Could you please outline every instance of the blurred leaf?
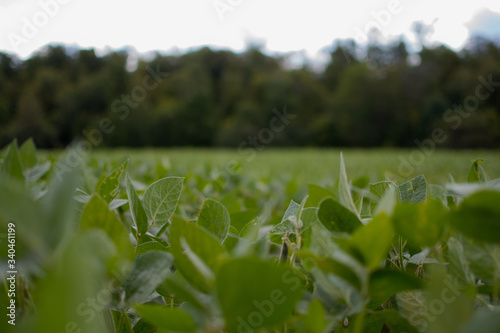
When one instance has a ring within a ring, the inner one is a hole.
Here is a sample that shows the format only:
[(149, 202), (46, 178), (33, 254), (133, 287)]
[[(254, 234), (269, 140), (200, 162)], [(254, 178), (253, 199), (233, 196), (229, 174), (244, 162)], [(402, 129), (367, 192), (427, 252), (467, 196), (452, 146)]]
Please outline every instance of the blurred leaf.
[(139, 234), (141, 235), (147, 232), (148, 228), (148, 222), (146, 214), (141, 202), (132, 184), (130, 179), (127, 174), (126, 179), (126, 190), (130, 208), (131, 216)]
[(396, 311), (390, 310), (386, 310), (382, 311), (379, 311), (372, 314), (371, 315), (379, 318), (384, 321), (385, 325), (389, 328), (390, 332), (407, 333), (418, 333), (417, 329), (414, 327), (403, 317)]
[(343, 154), (341, 151), (340, 158), (340, 165), (339, 188), (339, 202), (359, 218), (358, 212), (355, 205), (352, 197), (348, 180), (347, 176), (344, 161)]
[(32, 168), (37, 164), (36, 147), (32, 138), (30, 138), (24, 142), (19, 151), (20, 156), (24, 169), (27, 170)]
[(427, 195), (427, 183), (425, 178), (422, 174), (416, 177), (400, 185), (399, 184), (399, 189), (401, 197), (402, 202), (414, 203), (418, 203), (425, 202)]
[(379, 266), (384, 258), (387, 256), (387, 253), (392, 243), (393, 231), (389, 217), (385, 214), (380, 214), (375, 216), (372, 221), (365, 225), (356, 229), (353, 233), (349, 244), (356, 252), (360, 254), (364, 264), (368, 269), (372, 270)]
[(149, 304), (143, 304), (135, 307), (136, 310), (142, 318), (158, 327), (160, 330), (164, 330), (167, 332), (171, 332), (192, 333), (196, 332), (196, 324), (192, 316), (186, 312), (178, 308), (173, 308)]
[(391, 270), (377, 270), (370, 275), (369, 286), (370, 303), (369, 307), (374, 308), (374, 309), (380, 306), (390, 297), (400, 292), (420, 289), (424, 287), (423, 281), (415, 277), (399, 271)]
[(338, 232), (344, 232), (351, 233), (359, 227), (363, 225), (362, 224), (356, 215), (346, 208), (339, 203), (335, 201), (331, 198), (328, 198), (323, 200), (320, 204), (318, 211), (318, 219), (325, 228), (331, 231)]
[(126, 258), (133, 258), (133, 249), (129, 239), (129, 235), (122, 223), (115, 214), (114, 212), (109, 210), (105, 201), (97, 195), (93, 195), (91, 199), (84, 208), (81, 218), (80, 225), (80, 231), (86, 231), (95, 228), (103, 230), (112, 240), (122, 255)]
[(153, 221), (154, 224), (162, 225), (167, 222), (175, 211), (182, 190), (184, 177), (166, 177), (155, 182), (148, 187), (144, 193), (143, 204), (148, 218)]
[(114, 328), (116, 333), (133, 333), (132, 325), (130, 319), (126, 314), (126, 313), (114, 310), (111, 310), (112, 318), (113, 316)]
[(193, 286), (203, 292), (209, 293), (211, 289), (210, 283), (198, 269), (197, 267), (185, 253), (185, 248), (180, 240), (185, 240), (191, 250), (207, 267), (213, 271), (217, 268), (219, 256), (225, 253), (225, 250), (216, 238), (207, 231), (196, 226), (196, 224), (178, 219), (174, 219), (170, 231), (169, 239), (171, 247), (171, 251), (175, 258), (175, 265)]
[(306, 207), (315, 207), (317, 208), (322, 200), (328, 197), (330, 197), (335, 198), (336, 196), (330, 191), (322, 187), (316, 185), (310, 184), (307, 185), (308, 191), (308, 198), (306, 203)]
[(496, 243), (500, 243), (500, 193), (493, 191), (480, 191), (464, 199), (462, 203), (457, 210), (451, 212), (450, 217), (451, 225), (467, 236), (477, 240)]
[(229, 259), (218, 269), (216, 280), (216, 291), (226, 322), (226, 328), (231, 331), (252, 331), (259, 328), (282, 323), (292, 312), (296, 303), (300, 298), (302, 291), (300, 278), (288, 268), (252, 258)]
[(150, 251), (136, 257), (133, 270), (124, 282), (124, 288), (126, 296), (126, 300), (130, 303), (139, 303), (144, 301), (167, 277), (173, 262), (173, 256), (169, 253), (161, 251)]
[(477, 310), (461, 332), (466, 333), (475, 333), (479, 332), (484, 333), (496, 333), (500, 332), (500, 311), (494, 309), (493, 311), (482, 308)]
[(203, 203), (202, 208), (198, 216), (197, 225), (201, 226), (205, 228), (220, 240), (220, 242), (223, 242), (227, 235), (229, 229), (230, 223), (230, 217), (228, 212), (224, 206), (216, 200), (210, 199), (206, 199)]
[(99, 183), (97, 191), (100, 195), (108, 204), (119, 194), (120, 178), (123, 173), (127, 168), (128, 160), (115, 170), (100, 183)]
[(326, 312), (320, 300), (315, 299), (309, 303), (308, 312), (300, 320), (303, 328), (303, 332), (312, 333), (321, 333), (325, 330), (327, 323)]
[(469, 183), (475, 182), (479, 182), (483, 183), (487, 181), (488, 181), (488, 179), (484, 170), (480, 163), (485, 161), (482, 159), (479, 159), (472, 161), (472, 164), (469, 170), (467, 181)]
[(14, 140), (10, 145), (2, 163), (0, 166), (0, 177), (12, 177), (20, 180), (24, 180), (22, 164), (18, 149), (17, 140)]
[(411, 245), (417, 247), (433, 246), (440, 240), (445, 226), (446, 220), (447, 212), (440, 201), (430, 200), (425, 203), (416, 204), (408, 203), (400, 203), (395, 208), (392, 220), (396, 232), (408, 240)]
[[(447, 242), (450, 271), (461, 280), (461, 282), (466, 284), (473, 285), (475, 284), (475, 279), (473, 274), (470, 269), (468, 264), (468, 260), (465, 254), (464, 248), (461, 242), (459, 242), (456, 238), (450, 237)], [(481, 258), (483, 257), (481, 254)]]

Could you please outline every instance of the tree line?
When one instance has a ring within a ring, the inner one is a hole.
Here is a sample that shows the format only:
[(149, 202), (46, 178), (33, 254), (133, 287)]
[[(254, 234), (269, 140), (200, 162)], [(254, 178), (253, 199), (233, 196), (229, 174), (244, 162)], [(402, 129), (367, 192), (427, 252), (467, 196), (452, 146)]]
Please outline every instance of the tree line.
[[(331, 46), (329, 62), (320, 72), (307, 63), (297, 69), (289, 66), (287, 56), (266, 56), (259, 47), (254, 46), (241, 53), (203, 48), (180, 55), (163, 55), (158, 52), (152, 60), (140, 59), (135, 70), (127, 70), (128, 52), (115, 51), (99, 57), (93, 49), (76, 49), (63, 46), (48, 46), (23, 62), (9, 53), (0, 53), (0, 147), (16, 138), (22, 141), (32, 136), (37, 145), (45, 148), (64, 147), (76, 139), (87, 139), (99, 146), (210, 146), (241, 147), (245, 145), (306, 146), (411, 147), (439, 132), (442, 139), (438, 147), (457, 148), (500, 148), (500, 48), (497, 43), (483, 38), (472, 38), (463, 50), (457, 52), (442, 45), (422, 47), (419, 52), (410, 54), (404, 41), (382, 44), (373, 41), (363, 47), (352, 40), (338, 40)], [(286, 124), (276, 121), (277, 113), (286, 118)]]

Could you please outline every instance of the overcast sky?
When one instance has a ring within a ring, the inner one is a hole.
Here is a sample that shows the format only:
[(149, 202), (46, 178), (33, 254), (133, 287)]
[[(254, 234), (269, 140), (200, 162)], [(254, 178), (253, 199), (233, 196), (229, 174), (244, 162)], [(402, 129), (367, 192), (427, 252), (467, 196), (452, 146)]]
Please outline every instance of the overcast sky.
[(457, 1), (453, 0), (347, 0), (343, 1), (311, 0), (304, 1), (282, 0), (105, 0), (0, 0), (0, 50), (12, 52), (24, 58), (48, 43), (62, 43), (102, 49), (132, 46), (139, 51), (186, 49), (203, 45), (228, 48), (238, 51), (243, 50), (248, 40), (259, 40), (265, 43), (267, 50), (279, 52), (302, 51), (312, 58), (316, 57), (319, 51), (338, 38), (354, 38), (361, 42), (364, 33), (377, 23), (384, 39), (404, 34), (410, 42), (415, 38), (410, 29), (414, 21), (420, 21), (429, 24), (434, 22), (434, 31), (430, 41), (444, 43), (455, 49), (461, 48), (471, 32), (478, 31), (495, 36), (500, 36), (500, 0)]

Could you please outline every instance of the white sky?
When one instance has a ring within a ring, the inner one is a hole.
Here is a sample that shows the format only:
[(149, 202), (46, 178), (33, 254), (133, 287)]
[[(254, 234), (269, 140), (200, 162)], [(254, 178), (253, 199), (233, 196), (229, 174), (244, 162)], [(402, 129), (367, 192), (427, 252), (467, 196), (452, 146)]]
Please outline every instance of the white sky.
[[(289, 0), (107, 0), (0, 0), (0, 50), (16, 53), (24, 58), (48, 43), (61, 43), (102, 49), (132, 46), (140, 51), (183, 49), (205, 45), (228, 48), (238, 51), (244, 49), (248, 40), (260, 40), (264, 42), (268, 51), (286, 52), (301, 51), (313, 58), (317, 56), (319, 51), (338, 38), (357, 38), (356, 29), (363, 31), (369, 22), (376, 22), (372, 12), (386, 11), (393, 3), (400, 4), (398, 14), (392, 14), (381, 30), (383, 36), (390, 38), (404, 33), (410, 41), (414, 39), (410, 29), (414, 21), (433, 22), (435, 30), (431, 41), (442, 42), (456, 49), (461, 47), (473, 29), (481, 24), (479, 12), (492, 11), (494, 19), (500, 20), (500, 1), (496, 0), (356, 0), (352, 1), (318, 0), (297, 1)], [(230, 10), (219, 14), (213, 4), (227, 5)], [(496, 36), (500, 36), (500, 24), (496, 24)], [(34, 23), (36, 31), (29, 28)]]

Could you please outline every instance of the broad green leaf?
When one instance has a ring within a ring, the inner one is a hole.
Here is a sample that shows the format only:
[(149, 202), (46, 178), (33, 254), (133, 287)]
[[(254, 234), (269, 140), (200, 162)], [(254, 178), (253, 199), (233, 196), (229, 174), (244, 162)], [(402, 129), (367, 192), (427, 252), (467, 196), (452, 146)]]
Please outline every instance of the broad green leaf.
[(222, 265), (217, 273), (216, 280), (216, 293), (226, 321), (226, 329), (230, 331), (252, 331), (260, 328), (282, 323), (292, 312), (302, 293), (301, 279), (291, 270), (283, 266), (278, 266), (272, 263), (253, 258), (230, 259)]
[(166, 298), (170, 298), (174, 294), (176, 300), (180, 299), (181, 301), (186, 302), (195, 308), (204, 312), (206, 312), (206, 309), (201, 300), (200, 293), (193, 289), (186, 280), (182, 276), (179, 271), (175, 271), (177, 272), (167, 278), (157, 289), (158, 293)]
[(171, 308), (166, 306), (162, 306), (150, 304), (143, 304), (135, 307), (136, 310), (143, 319), (153, 324), (161, 330), (168, 332), (193, 333), (196, 332), (196, 323), (191, 315), (179, 308)]
[[(447, 274), (447, 268), (443, 265), (433, 265), (427, 269), (428, 282), (426, 287), (427, 313), (429, 318), (428, 325), (428, 332), (433, 333), (452, 333), (459, 332), (464, 325), (471, 316), (474, 308), (475, 291), (474, 287), (464, 288), (458, 284), (457, 278)], [(435, 310), (439, 308), (439, 312)]]
[(20, 156), (24, 169), (27, 170), (32, 168), (37, 164), (36, 147), (32, 138), (27, 139), (20, 148), (19, 151)]
[(326, 273), (330, 273), (342, 279), (350, 284), (357, 289), (361, 289), (361, 282), (359, 277), (353, 269), (344, 263), (340, 261), (333, 258), (328, 258), (320, 256), (310, 253), (306, 251), (301, 251), (298, 256), (301, 258), (303, 267), (309, 272), (313, 272), (313, 267), (319, 268), (322, 272)]
[(80, 222), (80, 231), (84, 231), (96, 228), (104, 231), (108, 235), (122, 255), (126, 258), (132, 258), (133, 254), (133, 249), (129, 239), (129, 234), (122, 223), (114, 212), (109, 210), (107, 204), (103, 199), (96, 195), (93, 195), (91, 199), (84, 208)]
[(419, 332), (426, 332), (429, 322), (429, 312), (424, 292), (420, 290), (412, 290), (414, 291), (401, 292), (396, 294), (395, 298), (397, 303), (397, 307), (401, 315), (408, 320), (411, 325), (418, 329)]
[(315, 299), (309, 303), (308, 312), (300, 320), (303, 331), (309, 333), (320, 333), (324, 332), (325, 328), (326, 328), (327, 324), (326, 312), (320, 300)]
[(392, 216), (394, 208), (400, 199), (399, 188), (397, 187), (390, 186), (379, 201), (375, 207), (373, 211), (373, 216), (383, 213), (388, 216)]
[(110, 251), (114, 246), (103, 232), (96, 230), (74, 236), (59, 249), (59, 254), (51, 260), (50, 269), (47, 269), (36, 284), (36, 307), (37, 315), (33, 327), (22, 331), (27, 332), (67, 332), (68, 328), (74, 331), (78, 328), (82, 332), (107, 332), (105, 315), (108, 311), (103, 311), (108, 304), (111, 292), (106, 281), (106, 263), (109, 258)]
[(111, 310), (111, 312), (113, 319), (115, 331), (117, 333), (133, 333), (132, 325), (130, 319), (125, 312), (115, 311), (117, 310)]
[(168, 251), (168, 247), (161, 243), (156, 241), (149, 241), (140, 244), (137, 251), (137, 254), (142, 254), (149, 251)]
[(353, 233), (349, 244), (361, 257), (364, 264), (368, 269), (372, 270), (379, 266), (384, 258), (387, 256), (387, 253), (392, 243), (393, 234), (393, 230), (390, 219), (387, 215), (383, 213), (374, 217), (372, 221), (365, 225), (356, 229)]
[[(464, 248), (461, 242), (455, 238), (450, 237), (447, 242), (448, 249), (448, 253), (450, 272), (452, 273), (460, 279), (461, 283), (466, 284), (475, 285), (475, 280), (474, 275), (471, 271), (468, 264), (468, 259), (465, 254)], [(489, 265), (484, 267), (490, 267)], [(476, 253), (473, 254), (476, 255)]]
[(157, 329), (153, 324), (147, 321), (143, 318), (141, 318), (133, 327), (133, 332), (136, 333), (157, 333), (158, 330)]
[(2, 163), (0, 166), (0, 177), (10, 177), (21, 180), (24, 180), (23, 169), (20, 155), (19, 154), (17, 140), (14, 140), (10, 145)]
[(144, 301), (167, 277), (173, 262), (173, 256), (169, 253), (161, 251), (150, 251), (136, 257), (133, 270), (124, 282), (124, 288), (126, 296), (126, 300), (130, 303), (139, 303)]
[(133, 221), (136, 226), (139, 235), (146, 233), (148, 229), (148, 222), (146, 214), (141, 202), (132, 184), (130, 179), (127, 174), (126, 179), (126, 190), (129, 202), (130, 210)]
[(245, 211), (239, 211), (234, 213), (230, 213), (230, 218), (231, 226), (235, 228), (237, 232), (235, 232), (235, 234), (239, 234), (243, 228), (245, 226), (251, 221), (256, 218), (258, 214), (258, 210), (256, 209), (249, 209)]
[(308, 198), (306, 203), (306, 207), (315, 207), (317, 208), (322, 200), (328, 197), (336, 198), (335, 197), (335, 195), (330, 191), (329, 190), (322, 187), (315, 185), (309, 184), (307, 185), (308, 191)]
[(418, 203), (425, 202), (427, 195), (427, 183), (425, 177), (422, 175), (420, 175), (400, 185), (399, 186), (400, 193), (402, 202), (414, 203)]
[(100, 183), (98, 187), (97, 191), (100, 195), (108, 204), (119, 194), (120, 178), (123, 173), (126, 169), (128, 164), (128, 160), (115, 170)]
[(197, 225), (202, 226), (210, 232), (220, 240), (220, 242), (223, 242), (227, 235), (229, 229), (230, 223), (230, 217), (228, 212), (224, 206), (216, 200), (210, 199), (206, 199), (203, 203), (202, 208), (198, 216)]
[(382, 311), (378, 311), (370, 315), (377, 317), (382, 320), (383, 320), (385, 324), (391, 332), (406, 333), (418, 333), (418, 330), (408, 322), (408, 320), (401, 316), (397, 311), (391, 310), (386, 310)]
[(327, 229), (331, 231), (338, 232), (344, 232), (351, 233), (359, 227), (363, 225), (362, 224), (356, 215), (351, 211), (343, 206), (338, 202), (331, 198), (328, 198), (323, 200), (320, 204), (318, 211), (318, 219), (323, 226)]
[(401, 292), (420, 289), (424, 287), (423, 281), (411, 275), (406, 274), (400, 271), (392, 270), (377, 270), (371, 274), (369, 282), (369, 294), (370, 300), (369, 307), (375, 309), (382, 305), (389, 297)]
[(393, 188), (396, 192), (397, 198), (399, 201), (401, 197), (399, 191), (399, 187), (394, 183), (390, 181), (383, 181), (375, 183), (369, 184), (370, 192), (374, 195), (380, 200), (386, 193), (388, 189)]
[(180, 177), (166, 177), (155, 182), (148, 187), (144, 193), (143, 204), (144, 208), (149, 219), (153, 221), (154, 224), (162, 225), (167, 222), (175, 211), (179, 199), (181, 194), (184, 178)]
[(355, 205), (352, 197), (350, 188), (347, 176), (344, 161), (343, 154), (341, 151), (340, 158), (340, 166), (339, 189), (339, 202), (359, 218), (358, 212)]
[(423, 247), (435, 245), (441, 238), (445, 225), (447, 216), (447, 212), (440, 201), (430, 200), (425, 203), (418, 204), (404, 203), (398, 204), (395, 209), (392, 219), (393, 224), (396, 232), (408, 240), (409, 244), (415, 247)]
[[(478, 242), (470, 239), (464, 239), (462, 243), (464, 250), (464, 255), (469, 268), (476, 277), (482, 280), (482, 282), (489, 286), (500, 286), (500, 245), (496, 244), (490, 244)], [(496, 289), (498, 293), (500, 290)]]
[(473, 161), (468, 173), (467, 182), (471, 183), (472, 182), (479, 182), (483, 183), (488, 181), (488, 179), (484, 170), (480, 163), (485, 161), (482, 159), (478, 159)]
[(318, 220), (318, 216), (317, 214), (318, 208), (314, 207), (307, 207), (302, 211), (301, 218), (302, 229), (300, 230), (304, 231), (311, 227), (312, 225), (313, 224), (319, 222)]
[[(82, 172), (81, 171), (81, 166), (77, 165), (68, 170), (62, 171), (54, 171), (52, 174), (48, 184), (47, 192), (40, 200), (40, 204), (44, 212), (45, 221), (43, 231), (47, 238), (54, 248), (68, 235), (74, 233), (77, 226), (74, 222), (77, 218), (76, 206), (74, 201), (73, 196), (81, 181)], [(75, 152), (71, 150), (61, 156), (58, 162), (59, 164), (67, 162)]]
[(171, 251), (174, 256), (176, 266), (193, 286), (203, 292), (209, 293), (211, 289), (211, 282), (207, 280), (203, 274), (198, 270), (196, 265), (185, 253), (186, 249), (183, 239), (190, 249), (210, 270), (215, 271), (218, 265), (219, 256), (225, 253), (225, 250), (216, 238), (206, 230), (199, 227), (194, 223), (185, 221), (178, 219), (174, 219), (170, 230), (169, 239), (171, 247)]
[(500, 243), (500, 193), (493, 191), (480, 191), (464, 199), (461, 205), (456, 210), (451, 212), (450, 217), (451, 225), (468, 237), (481, 241), (496, 243)]

